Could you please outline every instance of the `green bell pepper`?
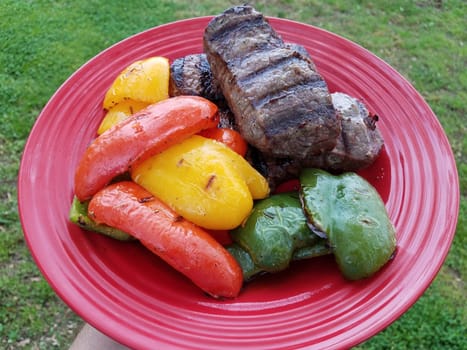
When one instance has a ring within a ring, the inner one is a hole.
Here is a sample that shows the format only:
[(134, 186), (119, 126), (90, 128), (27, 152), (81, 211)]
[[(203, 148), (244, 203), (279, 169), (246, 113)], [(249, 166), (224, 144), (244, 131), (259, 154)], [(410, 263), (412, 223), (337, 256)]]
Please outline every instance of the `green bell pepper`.
[(372, 275), (388, 262), (394, 254), (396, 246), (395, 230), (388, 216), (384, 203), (375, 188), (364, 179), (355, 173), (345, 173), (335, 176), (320, 169), (305, 169), (300, 176), (301, 189), (300, 194), (306, 215), (309, 221), (316, 229), (325, 233), (340, 270), (347, 279), (354, 280), (365, 278)]
[[(231, 231), (231, 237), (237, 245), (230, 249), (246, 273), (246, 279), (259, 272), (278, 272), (287, 268), (292, 260), (304, 259), (331, 253), (324, 240), (310, 230), (297, 193), (290, 192), (273, 195), (267, 198), (256, 202), (252, 211), (243, 225)], [(245, 252), (238, 252), (242, 248)]]
[(250, 254), (244, 249), (236, 243), (232, 243), (226, 247), (229, 253), (233, 256), (240, 266), (242, 270), (243, 276), (243, 280), (247, 281), (265, 272), (261, 268), (256, 265), (252, 259)]

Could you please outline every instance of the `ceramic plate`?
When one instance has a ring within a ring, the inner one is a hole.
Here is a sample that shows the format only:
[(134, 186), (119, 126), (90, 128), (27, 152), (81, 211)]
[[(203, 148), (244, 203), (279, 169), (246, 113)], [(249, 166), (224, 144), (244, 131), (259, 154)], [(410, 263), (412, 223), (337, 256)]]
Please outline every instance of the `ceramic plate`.
[(331, 92), (341, 91), (361, 99), (371, 111), (380, 117), (378, 124), (385, 140), (384, 152), (374, 165), (362, 173), (379, 191), (397, 231), (398, 246), (397, 257), (371, 279), (351, 283), (342, 278), (331, 256), (295, 263), (284, 273), (264, 277), (245, 286), (239, 297), (233, 300), (219, 301), (206, 296), (188, 280), (137, 243), (122, 243), (100, 235), (84, 231), (68, 222), (68, 214), (73, 194), (73, 176), (80, 156), (93, 138), (104, 113), (102, 107), (104, 94), (118, 73), (133, 61), (155, 55), (166, 56), (172, 60), (189, 54), (202, 52), (202, 34), (210, 18), (204, 17), (180, 21), (156, 27), (126, 39), (97, 55), (72, 75), (52, 97), (39, 116), (25, 147), (19, 174), (19, 210), (26, 240), (38, 266), (58, 295), (82, 318), (107, 335), (132, 348), (145, 349), (167, 348), (232, 349), (285, 349), (311, 346), (315, 349), (350, 347), (373, 336), (399, 317), (420, 297), (438, 272), (449, 250), (456, 226), (459, 202), (458, 178), (454, 159), (447, 139), (435, 115), (417, 91), (396, 71), (376, 56), (358, 45), (334, 34), (309, 25), (271, 17), (271, 23), (286, 41), (300, 43), (308, 49)]

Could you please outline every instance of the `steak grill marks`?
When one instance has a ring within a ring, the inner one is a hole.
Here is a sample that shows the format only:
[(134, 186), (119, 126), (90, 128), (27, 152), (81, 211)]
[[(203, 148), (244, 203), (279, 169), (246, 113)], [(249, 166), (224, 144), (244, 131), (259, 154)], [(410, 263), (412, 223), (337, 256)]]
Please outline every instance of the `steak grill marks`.
[(332, 101), (326, 84), (315, 68), (312, 60), (284, 42), (269, 24), (262, 14), (247, 6), (240, 6), (229, 9), (214, 19), (207, 26), (204, 37), (204, 46), (207, 59), (210, 64), (213, 76), (218, 82), (224, 96), (235, 117), (236, 123), (244, 138), (251, 144), (267, 155), (302, 159), (331, 150), (337, 144), (337, 138), (341, 130), (340, 121), (332, 105)]
[(308, 60), (295, 51), (289, 49), (282, 48), (269, 51), (267, 57), (263, 51), (256, 51), (249, 55), (242, 62), (232, 64), (231, 70), (236, 79), (238, 85), (243, 88), (250, 98), (250, 102), (256, 107), (260, 107), (271, 100), (275, 100), (284, 95), (292, 93), (296, 90), (307, 88), (313, 89), (316, 88), (327, 89), (326, 85), (319, 75), (313, 70), (309, 69)]
[[(265, 20), (261, 14), (240, 16), (238, 19), (230, 18), (224, 22), (220, 16), (218, 24), (223, 27), (221, 31), (212, 31), (210, 40), (213, 44), (218, 46), (215, 49), (229, 52), (229, 60), (237, 57), (241, 58), (253, 51), (258, 50), (265, 50), (269, 48), (281, 47), (285, 44), (282, 39), (276, 34)], [(229, 46), (224, 46), (224, 43), (229, 43)], [(209, 24), (206, 30), (209, 31)], [(226, 10), (225, 14), (229, 13)], [(264, 35), (257, 35), (262, 33)]]

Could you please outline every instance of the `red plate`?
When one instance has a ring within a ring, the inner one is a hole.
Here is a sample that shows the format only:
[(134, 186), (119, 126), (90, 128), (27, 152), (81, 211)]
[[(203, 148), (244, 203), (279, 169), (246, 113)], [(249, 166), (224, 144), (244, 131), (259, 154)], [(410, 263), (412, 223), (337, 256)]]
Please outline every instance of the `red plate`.
[(281, 349), (304, 347), (323, 348), (350, 347), (369, 338), (393, 322), (420, 297), (438, 272), (448, 252), (456, 227), (459, 202), (459, 188), (455, 162), (447, 139), (435, 115), (414, 88), (390, 66), (363, 48), (336, 35), (305, 24), (274, 18), (270, 21), (286, 41), (301, 43), (308, 49), (331, 91), (342, 91), (362, 99), (372, 112), (380, 116), (379, 126), (386, 142), (385, 152), (371, 168), (363, 173), (380, 192), (397, 231), (398, 247), (397, 257), (375, 276), (365, 281), (349, 282), (343, 280), (331, 256), (294, 264), (286, 273), (265, 277), (246, 286), (237, 300), (217, 301), (205, 295), (191, 283), (137, 243), (121, 243), (99, 235), (83, 231), (69, 223), (67, 218), (73, 193), (73, 176), (78, 160), (95, 133), (103, 114), (102, 105), (103, 95), (117, 74), (133, 61), (154, 55), (166, 56), (172, 59), (202, 51), (202, 35), (209, 17), (185, 20), (157, 27), (124, 40), (93, 58), (66, 81), (43, 109), (26, 144), (19, 174), (19, 209), (25, 236), (35, 260), (47, 280), (62, 299), (85, 320), (107, 335), (132, 348), (147, 349), (163, 348), (236, 349), (258, 348)]

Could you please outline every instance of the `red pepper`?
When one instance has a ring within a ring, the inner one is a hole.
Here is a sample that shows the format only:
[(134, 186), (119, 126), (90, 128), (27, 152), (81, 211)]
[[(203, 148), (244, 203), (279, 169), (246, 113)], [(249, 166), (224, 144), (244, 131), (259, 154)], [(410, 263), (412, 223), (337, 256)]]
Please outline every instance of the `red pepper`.
[(148, 248), (177, 270), (185, 275), (204, 291), (215, 297), (236, 297), (239, 293), (243, 280), (242, 270), (231, 254), (218, 242), (204, 230), (181, 217), (166, 205), (137, 184), (130, 181), (124, 181), (107, 186), (94, 195), (89, 204), (88, 215), (95, 221), (121, 230), (140, 240), (142, 244)]
[(300, 188), (300, 181), (297, 179), (291, 179), (277, 186), (275, 193), (293, 192), (297, 192)]
[(127, 171), (135, 161), (140, 161), (158, 153), (202, 130), (216, 126), (219, 121), (218, 110), (216, 105), (204, 98), (195, 96), (178, 96), (153, 104), (142, 110), (105, 132), (93, 141), (87, 149), (79, 162), (75, 176), (75, 194), (80, 201), (86, 201), (94, 194), (106, 185), (116, 176)]
[(247, 151), (248, 145), (246, 141), (243, 138), (240, 133), (232, 129), (226, 128), (219, 128), (214, 128), (206, 129), (197, 134), (201, 136), (215, 140), (223, 143), (240, 155), (244, 157)]

